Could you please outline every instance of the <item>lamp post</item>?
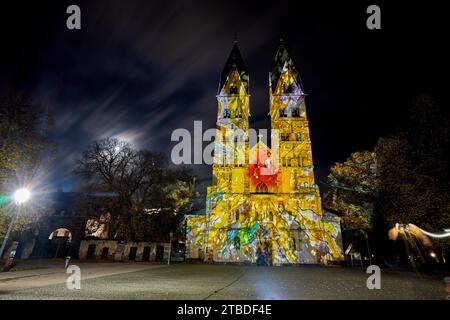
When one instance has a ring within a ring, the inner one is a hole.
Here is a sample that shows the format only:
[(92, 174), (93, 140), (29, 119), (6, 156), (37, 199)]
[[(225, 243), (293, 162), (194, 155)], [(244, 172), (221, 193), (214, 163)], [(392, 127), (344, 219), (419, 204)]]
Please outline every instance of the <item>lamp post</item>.
[(167, 265), (170, 265), (171, 256), (172, 246), (172, 242), (173, 232), (170, 232), (169, 237), (169, 249), (168, 258)]
[[(31, 195), (30, 191), (26, 188), (21, 188), (17, 190), (16, 190), (13, 197), (15, 202), (18, 207), (28, 201)], [(16, 212), (13, 216), (9, 224), (8, 229), (3, 241), (2, 245), (0, 249), (0, 260), (3, 256), (4, 250), (13, 226), (16, 220), (18, 215), (18, 211), (16, 211)]]

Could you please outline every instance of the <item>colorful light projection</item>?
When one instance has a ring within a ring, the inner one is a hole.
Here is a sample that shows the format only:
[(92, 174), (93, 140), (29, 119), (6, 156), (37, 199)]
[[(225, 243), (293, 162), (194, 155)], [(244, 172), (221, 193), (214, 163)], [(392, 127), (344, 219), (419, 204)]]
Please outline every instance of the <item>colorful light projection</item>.
[[(280, 164), (272, 162), (271, 149), (260, 141), (250, 149), (248, 142), (239, 145), (229, 144), (228, 136), (239, 130), (248, 134), (249, 100), (248, 88), (249, 84), (248, 73), (235, 43), (222, 75), (218, 95), (218, 106), (217, 129), (221, 138), (215, 149), (215, 159), (213, 167), (213, 185), (208, 187), (206, 216), (192, 216), (187, 223), (188, 251), (194, 254), (201, 246), (206, 261), (225, 262), (243, 262), (273, 265), (305, 263), (325, 263), (329, 260), (338, 260), (342, 258), (342, 250), (336, 240), (341, 229), (334, 219), (323, 218), (319, 190), (314, 180), (310, 140), (304, 100), (304, 93), (298, 74), (282, 43), (277, 53), (274, 67), (270, 76), (270, 105), (271, 125), (273, 129), (278, 129), (281, 134), (279, 153)], [(223, 160), (244, 153), (245, 164)]]
[[(324, 220), (314, 212), (316, 208), (314, 197), (266, 194), (251, 194), (247, 195), (219, 195), (220, 199), (211, 198), (217, 203), (208, 217), (196, 217), (197, 219), (201, 218), (207, 226), (206, 237), (202, 239), (205, 243), (205, 249), (213, 261), (224, 262), (262, 262), (271, 265), (324, 262), (328, 260), (338, 260), (342, 258), (342, 249), (338, 246), (336, 239), (340, 231), (339, 221), (333, 220)], [(204, 228), (204, 224), (200, 225)]]
[(280, 179), (280, 171), (278, 165), (273, 162), (271, 155), (270, 149), (266, 147), (263, 143), (259, 142), (253, 149), (253, 152), (250, 153), (250, 159), (248, 167), (248, 175), (250, 178), (251, 183), (255, 186), (263, 186), (268, 189), (273, 187), (279, 183)]
[(186, 229), (186, 249), (187, 247), (186, 257), (192, 259), (199, 259), (204, 251), (205, 241), (206, 241), (207, 229), (205, 216), (199, 215), (189, 215), (185, 217), (186, 221), (184, 221)]

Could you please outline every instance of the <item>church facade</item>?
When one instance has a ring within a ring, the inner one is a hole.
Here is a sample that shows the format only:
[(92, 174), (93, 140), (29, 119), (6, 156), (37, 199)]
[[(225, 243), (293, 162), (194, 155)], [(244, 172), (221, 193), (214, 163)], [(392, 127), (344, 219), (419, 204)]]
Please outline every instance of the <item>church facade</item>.
[(268, 265), (301, 264), (324, 264), (330, 261), (342, 259), (342, 250), (336, 238), (341, 235), (339, 221), (323, 214), (319, 189), (315, 182), (308, 122), (306, 114), (305, 94), (299, 74), (282, 41), (280, 42), (269, 77), (269, 112), (271, 123), (271, 148), (249, 128), (250, 109), (249, 74), (238, 48), (235, 43), (221, 75), (217, 97), (218, 108), (212, 184), (207, 191), (206, 215), (187, 216), (187, 250), (191, 258), (199, 255), (206, 261), (228, 263), (254, 263)]

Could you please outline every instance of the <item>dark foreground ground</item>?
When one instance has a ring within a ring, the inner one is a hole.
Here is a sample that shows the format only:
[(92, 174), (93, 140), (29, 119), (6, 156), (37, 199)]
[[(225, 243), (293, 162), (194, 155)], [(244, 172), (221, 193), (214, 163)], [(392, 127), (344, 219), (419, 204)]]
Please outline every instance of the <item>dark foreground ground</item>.
[(368, 276), (363, 269), (354, 269), (339, 267), (269, 267), (191, 264), (166, 265), (151, 265), (143, 263), (79, 263), (82, 278), (80, 290), (68, 290), (65, 283), (68, 276), (62, 267), (58, 265), (44, 269), (29, 270), (0, 274), (0, 299), (441, 299), (445, 299), (450, 293), (446, 292), (446, 286), (443, 276), (427, 276), (410, 273), (381, 271), (381, 290), (367, 290), (366, 281)]

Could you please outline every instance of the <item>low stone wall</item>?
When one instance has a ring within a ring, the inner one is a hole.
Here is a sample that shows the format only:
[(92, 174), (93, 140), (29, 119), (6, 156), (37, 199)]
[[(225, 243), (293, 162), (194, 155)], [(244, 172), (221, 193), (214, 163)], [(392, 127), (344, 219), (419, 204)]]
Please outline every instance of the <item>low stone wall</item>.
[(125, 261), (159, 261), (163, 262), (168, 260), (169, 252), (170, 243), (140, 242), (120, 242), (112, 240), (82, 240), (79, 249), (79, 258), (83, 259)]

